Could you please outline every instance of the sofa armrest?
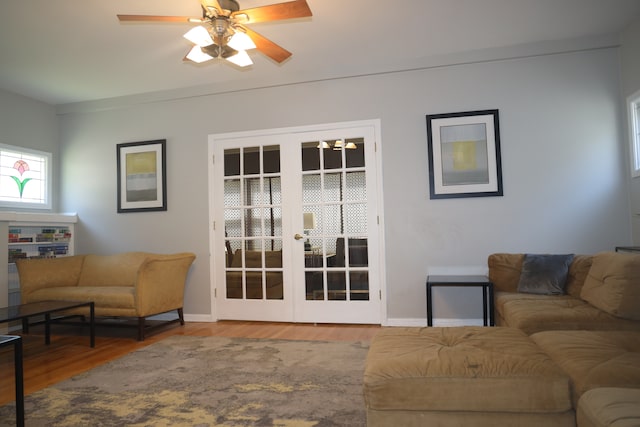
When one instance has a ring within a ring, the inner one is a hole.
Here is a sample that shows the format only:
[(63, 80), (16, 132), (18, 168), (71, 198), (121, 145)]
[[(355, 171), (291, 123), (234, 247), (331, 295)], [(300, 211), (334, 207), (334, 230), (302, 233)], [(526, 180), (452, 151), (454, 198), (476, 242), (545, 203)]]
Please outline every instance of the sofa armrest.
[(83, 265), (84, 255), (55, 258), (25, 259), (17, 260), (16, 264), (19, 276), (21, 296), (21, 302), (24, 303), (34, 302), (30, 295), (34, 292), (49, 287), (73, 287), (77, 286)]
[(524, 257), (524, 253), (495, 253), (488, 256), (488, 276), (494, 285), (495, 292), (517, 292), (518, 284), (522, 268)]
[(142, 264), (139, 269), (135, 287), (136, 308), (138, 317), (144, 317), (165, 312), (183, 307), (184, 290), (188, 271), (195, 258), (195, 253), (179, 253), (170, 255), (157, 255), (149, 256)]

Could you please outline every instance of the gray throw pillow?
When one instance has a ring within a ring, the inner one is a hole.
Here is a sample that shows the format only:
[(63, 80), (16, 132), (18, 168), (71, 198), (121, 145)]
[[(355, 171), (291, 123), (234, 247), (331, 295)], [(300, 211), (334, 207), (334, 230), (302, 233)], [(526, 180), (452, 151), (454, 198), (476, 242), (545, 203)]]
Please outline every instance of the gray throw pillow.
[(565, 293), (565, 288), (570, 264), (573, 260), (574, 254), (560, 255), (549, 255), (525, 254), (518, 287), (518, 292), (527, 293), (549, 295), (561, 295)]

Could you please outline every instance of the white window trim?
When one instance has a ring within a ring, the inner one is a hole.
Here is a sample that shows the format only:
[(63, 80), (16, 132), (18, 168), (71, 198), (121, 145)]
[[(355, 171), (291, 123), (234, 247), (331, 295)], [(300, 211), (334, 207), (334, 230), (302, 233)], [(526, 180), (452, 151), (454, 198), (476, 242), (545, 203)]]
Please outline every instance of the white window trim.
[(44, 157), (45, 161), (46, 175), (46, 183), (45, 188), (44, 203), (14, 202), (0, 200), (0, 208), (30, 209), (45, 210), (51, 210), (52, 206), (52, 153), (21, 147), (9, 145), (0, 143), (0, 149), (4, 149), (8, 151), (12, 151), (20, 153), (26, 153)]
[(629, 139), (631, 159), (631, 171), (632, 177), (640, 177), (640, 114), (639, 110), (640, 106), (640, 90), (639, 90), (627, 98), (627, 104), (629, 128)]

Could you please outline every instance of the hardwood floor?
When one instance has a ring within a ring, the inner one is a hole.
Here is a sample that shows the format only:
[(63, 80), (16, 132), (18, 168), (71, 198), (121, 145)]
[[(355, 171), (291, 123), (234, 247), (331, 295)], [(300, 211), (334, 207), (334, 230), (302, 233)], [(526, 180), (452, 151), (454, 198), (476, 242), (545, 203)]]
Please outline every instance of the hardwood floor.
[[(208, 336), (216, 336), (273, 339), (346, 341), (369, 341), (380, 330), (380, 326), (368, 325), (299, 324), (239, 321), (221, 321), (213, 323), (186, 322), (185, 326), (174, 325), (150, 335), (142, 342), (137, 342), (135, 329), (123, 328), (99, 328), (96, 337), (96, 348), (90, 348), (87, 332), (69, 327), (54, 326), (52, 330), (51, 345), (45, 346), (43, 332), (36, 327), (28, 335), (24, 335), (24, 381), (25, 395), (29, 394), (120, 357), (173, 335)], [(15, 400), (14, 393), (13, 351), (10, 347), (0, 350), (0, 406)]]

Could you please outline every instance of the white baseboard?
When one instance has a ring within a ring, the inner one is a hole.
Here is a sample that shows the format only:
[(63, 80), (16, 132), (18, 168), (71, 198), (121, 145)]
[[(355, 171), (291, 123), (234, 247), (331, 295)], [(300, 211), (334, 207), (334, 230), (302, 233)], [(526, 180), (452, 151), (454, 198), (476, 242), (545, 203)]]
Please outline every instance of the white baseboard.
[(199, 314), (185, 314), (184, 317), (185, 321), (190, 322), (216, 322), (216, 318), (215, 320), (211, 315)]
[(384, 325), (384, 326), (395, 327), (422, 327), (427, 326), (427, 320), (424, 318), (388, 318)]
[[(464, 319), (442, 318), (436, 318), (434, 321), (434, 326), (439, 327), (479, 326), (483, 326), (483, 319)], [(425, 318), (389, 318), (384, 324), (384, 326), (395, 327), (427, 327), (427, 322)], [(216, 322), (216, 319), (213, 319), (211, 315), (203, 314), (185, 314), (184, 317), (186, 322)], [(175, 313), (166, 313), (152, 317), (159, 320), (170, 320), (175, 318)]]
[[(192, 322), (215, 322), (210, 315), (190, 314), (184, 314), (185, 321)], [(151, 316), (147, 319), (152, 320), (169, 321), (177, 318), (177, 313), (174, 311), (169, 312)]]
[[(483, 326), (483, 319), (464, 319), (442, 318), (435, 318), (433, 322), (435, 327), (448, 327), (471, 326)], [(398, 327), (423, 327), (427, 326), (427, 320), (424, 318), (389, 318), (385, 324), (385, 326)]]

